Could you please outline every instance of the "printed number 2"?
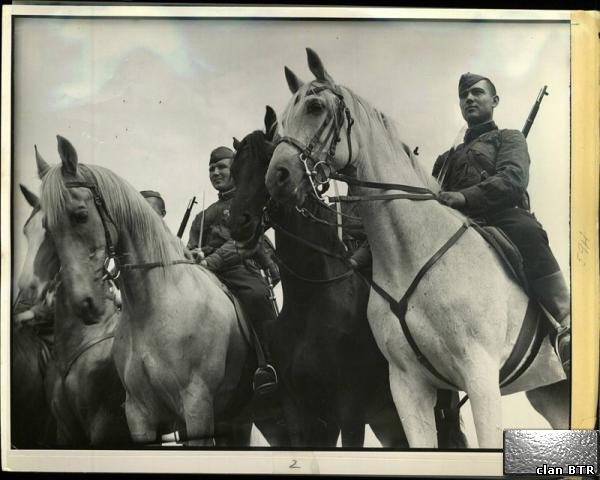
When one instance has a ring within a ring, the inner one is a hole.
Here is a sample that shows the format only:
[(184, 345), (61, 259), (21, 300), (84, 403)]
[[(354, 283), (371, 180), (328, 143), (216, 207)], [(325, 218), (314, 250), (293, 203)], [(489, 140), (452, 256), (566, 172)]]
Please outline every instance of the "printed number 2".
[(301, 468), (301, 467), (297, 465), (297, 460), (293, 459), (292, 462), (289, 467), (291, 469), (297, 469)]

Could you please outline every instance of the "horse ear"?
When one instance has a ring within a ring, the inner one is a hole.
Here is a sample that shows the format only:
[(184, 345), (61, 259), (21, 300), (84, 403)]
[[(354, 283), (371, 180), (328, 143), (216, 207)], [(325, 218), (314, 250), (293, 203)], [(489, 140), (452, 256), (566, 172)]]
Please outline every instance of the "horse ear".
[(308, 64), (309, 68), (318, 80), (334, 85), (335, 83), (332, 77), (326, 71), (321, 60), (316, 52), (310, 48), (306, 48), (307, 54)]
[(58, 151), (63, 165), (63, 169), (69, 174), (74, 175), (77, 173), (78, 158), (75, 150), (71, 143), (65, 138), (57, 134), (58, 147)]
[(241, 142), (235, 137), (233, 137), (233, 146), (236, 151), (238, 150), (241, 144)]
[(266, 111), (264, 119), (266, 137), (271, 141), (272, 141), (277, 131), (278, 126), (278, 122), (276, 114), (272, 107), (268, 105), (266, 107)]
[(42, 157), (39, 153), (36, 145), (34, 145), (35, 152), (36, 162), (38, 172), (38, 176), (41, 180), (43, 178), (50, 168), (50, 166)]
[(292, 93), (296, 93), (301, 86), (305, 83), (297, 77), (286, 65), (284, 69), (286, 80), (289, 88)]
[(31, 207), (36, 208), (39, 204), (39, 200), (38, 196), (29, 190), (28, 188), (21, 184), (19, 184), (20, 189), (25, 198)]

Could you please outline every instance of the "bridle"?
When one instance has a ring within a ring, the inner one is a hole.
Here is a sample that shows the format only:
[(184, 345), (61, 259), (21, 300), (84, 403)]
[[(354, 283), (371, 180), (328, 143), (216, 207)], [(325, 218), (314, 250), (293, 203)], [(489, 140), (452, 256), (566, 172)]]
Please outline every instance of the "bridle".
[[(335, 95), (338, 107), (333, 113), (329, 110), (319, 127), (307, 145), (290, 136), (284, 136), (279, 138), (276, 144), (285, 143), (295, 148), (298, 152), (298, 159), (302, 165), (313, 192), (318, 199), (329, 189), (329, 181), (334, 170), (332, 166), (337, 146), (341, 139), (341, 130), (345, 119), (347, 126), (346, 132), (348, 149), (348, 159), (342, 171), (351, 165), (352, 155), (351, 128), (354, 123), (350, 110), (346, 104), (342, 91), (336, 86), (326, 84), (313, 87), (306, 94), (317, 94), (324, 91), (329, 91)], [(315, 156), (326, 149), (328, 141), (329, 145), (324, 159), (320, 159)], [(323, 140), (320, 139), (326, 130), (328, 130)]]
[[(306, 93), (315, 95), (324, 91), (329, 91), (334, 94), (337, 100), (337, 108), (334, 112), (328, 111), (321, 124), (307, 145), (292, 137), (284, 136), (279, 138), (275, 144), (285, 143), (295, 148), (299, 152), (297, 157), (301, 164), (315, 197), (322, 205), (331, 210), (331, 206), (324, 202), (323, 194), (328, 190), (330, 180), (339, 180), (350, 185), (373, 189), (395, 190), (403, 193), (394, 193), (367, 195), (350, 195), (326, 197), (329, 203), (374, 201), (404, 199), (420, 201), (425, 200), (436, 200), (437, 196), (428, 188), (399, 184), (365, 181), (343, 172), (354, 170), (352, 163), (352, 148), (351, 131), (354, 121), (340, 88), (329, 84), (324, 84), (312, 88)], [(337, 146), (341, 139), (341, 130), (345, 119), (347, 126), (348, 159), (343, 167), (336, 172), (333, 167), (333, 163)], [(329, 141), (329, 145), (324, 159), (317, 158), (315, 153), (322, 152), (326, 147)], [(297, 208), (306, 217), (309, 213), (303, 208)], [(328, 132), (323, 140), (320, 139), (329, 126)], [(353, 220), (358, 218), (350, 216)]]
[[(290, 231), (271, 217), (270, 210), (273, 206), (273, 199), (269, 198), (262, 211), (260, 220), (256, 222), (256, 226), (254, 231), (249, 238), (245, 240), (237, 241), (236, 244), (247, 245), (257, 242), (265, 229), (272, 228), (280, 234), (323, 255), (339, 260), (347, 267), (349, 255), (334, 252), (324, 247), (306, 239)], [(348, 279), (355, 273), (353, 269), (348, 267), (343, 273), (327, 278), (310, 278), (298, 273), (292, 268), (275, 252), (271, 255), (276, 263), (294, 277), (306, 283), (325, 285)], [(301, 209), (295, 208), (297, 212), (312, 221), (313, 219), (305, 215), (306, 209)], [(327, 221), (314, 217), (316, 221), (328, 226), (331, 225)]]
[(69, 181), (64, 183), (67, 188), (88, 188), (92, 194), (95, 206), (100, 217), (104, 232), (106, 245), (105, 247), (106, 255), (102, 268), (103, 272), (102, 280), (115, 280), (120, 277), (121, 271), (137, 269), (149, 269), (180, 264), (196, 264), (191, 260), (174, 260), (170, 262), (152, 262), (136, 264), (119, 264), (116, 248), (111, 236), (108, 224), (109, 222), (116, 227), (116, 223), (112, 218), (109, 212), (105, 201), (96, 183), (85, 181)]

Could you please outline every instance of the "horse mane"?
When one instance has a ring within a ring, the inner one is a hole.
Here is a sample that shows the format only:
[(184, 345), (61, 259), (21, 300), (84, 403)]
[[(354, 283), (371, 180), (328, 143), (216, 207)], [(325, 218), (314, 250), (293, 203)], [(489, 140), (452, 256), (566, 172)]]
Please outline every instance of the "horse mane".
[[(110, 170), (101, 166), (78, 164), (78, 171), (86, 180), (97, 184), (100, 192), (106, 204), (108, 211), (118, 230), (126, 230), (140, 242), (148, 252), (152, 252), (152, 261), (167, 263), (172, 260), (183, 258), (183, 245), (168, 229), (165, 223), (156, 213), (142, 196), (133, 186)], [(43, 180), (42, 187), (42, 203), (49, 227), (57, 225), (61, 217), (67, 214), (66, 210), (68, 191), (61, 170), (61, 166), (57, 165), (50, 168)], [(161, 269), (167, 276), (167, 272), (175, 272), (175, 269)]]
[[(435, 193), (439, 192), (440, 187), (436, 180), (425, 169), (412, 153), (409, 147), (400, 139), (395, 124), (388, 115), (384, 115), (364, 99), (348, 88), (341, 85), (336, 85), (342, 92), (347, 105), (352, 111), (355, 121), (360, 121), (362, 126), (370, 129), (370, 135), (376, 148), (381, 149), (383, 155), (400, 162), (407, 167), (404, 171), (414, 178), (409, 178), (405, 181), (413, 181), (415, 186), (425, 186)], [(287, 124), (294, 111), (295, 101), (290, 101), (282, 116), (283, 126)], [(304, 85), (297, 91), (292, 99), (310, 92), (315, 85), (323, 82), (314, 81)], [(327, 102), (328, 109), (333, 112), (337, 108), (335, 96), (329, 95), (321, 98)]]

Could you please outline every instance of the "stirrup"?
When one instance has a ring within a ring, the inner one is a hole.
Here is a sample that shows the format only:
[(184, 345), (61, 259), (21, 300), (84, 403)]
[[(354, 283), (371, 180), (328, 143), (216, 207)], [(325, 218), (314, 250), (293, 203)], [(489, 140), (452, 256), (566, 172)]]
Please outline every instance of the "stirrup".
[[(254, 373), (253, 382), (252, 384), (254, 392), (259, 395), (264, 395), (269, 394), (275, 391), (278, 385), (278, 379), (276, 370), (271, 364), (267, 364), (258, 367)], [(259, 383), (255, 382), (259, 376)]]

